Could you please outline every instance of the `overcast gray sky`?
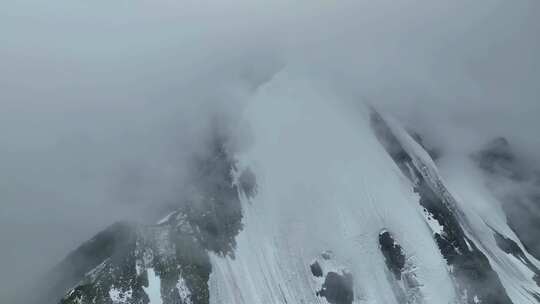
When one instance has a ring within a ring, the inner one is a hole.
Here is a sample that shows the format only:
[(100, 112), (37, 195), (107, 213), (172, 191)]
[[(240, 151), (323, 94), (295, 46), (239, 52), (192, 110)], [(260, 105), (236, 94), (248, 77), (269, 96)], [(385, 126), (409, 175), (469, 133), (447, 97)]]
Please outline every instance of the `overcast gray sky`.
[(24, 278), (44, 270), (97, 231), (116, 220), (124, 218), (142, 219), (142, 215), (178, 197), (190, 154), (199, 148), (215, 119), (235, 121), (252, 88), (287, 65), (302, 71), (306, 77), (325, 82), (345, 99), (370, 102), (392, 113), (448, 151), (466, 153), (491, 136), (504, 135), (517, 145), (523, 154), (535, 161), (540, 161), (540, 122), (540, 2), (534, 0), (432, 1), (423, 0), (341, 1), (248, 1), (136, 0), (132, 1), (0, 0), (0, 245), (0, 296), (15, 288)]

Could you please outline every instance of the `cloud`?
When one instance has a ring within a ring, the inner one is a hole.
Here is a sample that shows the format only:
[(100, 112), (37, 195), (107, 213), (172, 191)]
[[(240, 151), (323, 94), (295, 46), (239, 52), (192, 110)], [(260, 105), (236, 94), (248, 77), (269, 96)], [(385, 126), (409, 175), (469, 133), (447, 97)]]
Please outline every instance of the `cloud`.
[(500, 0), (473, 2), (461, 0), (445, 3), (424, 0), (372, 1), (255, 1), (239, 0), (223, 2), (182, 0), (134, 1), (53, 1), (25, 0), (0, 4), (0, 130), (1, 198), (0, 241), (5, 249), (0, 253), (0, 266), (4, 271), (0, 282), (2, 290), (12, 290), (24, 279), (46, 268), (99, 229), (120, 218), (147, 220), (146, 215), (158, 213), (161, 206), (179, 198), (189, 156), (200, 148), (216, 119), (237, 131), (246, 129), (239, 116), (252, 91), (285, 66), (317, 84), (324, 84), (336, 96), (352, 102), (370, 102), (391, 113), (447, 151), (467, 153), (480, 142), (501, 134), (515, 142), (528, 157), (537, 160), (540, 141), (535, 133), (540, 106), (540, 58), (540, 39), (537, 34), (539, 5), (537, 1), (527, 0), (510, 3)]

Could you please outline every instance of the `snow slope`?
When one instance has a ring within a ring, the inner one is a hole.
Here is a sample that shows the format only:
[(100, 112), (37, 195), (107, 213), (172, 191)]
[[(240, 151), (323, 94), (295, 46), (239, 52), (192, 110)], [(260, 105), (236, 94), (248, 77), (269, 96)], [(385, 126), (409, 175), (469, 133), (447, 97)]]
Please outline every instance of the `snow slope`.
[[(285, 69), (257, 90), (242, 114), (252, 134), (253, 143), (239, 154), (232, 153), (220, 139), (212, 147), (212, 152), (197, 165), (199, 192), (189, 204), (170, 213), (155, 225), (139, 225), (118, 236), (123, 249), (96, 259), (96, 267), (62, 300), (62, 304), (110, 303), (165, 304), (327, 304), (458, 304), (517, 304), (540, 303), (540, 263), (532, 256), (509, 226), (502, 206), (467, 159), (454, 160), (440, 169), (427, 152), (398, 122), (366, 105), (344, 101), (343, 96), (335, 96), (322, 85), (295, 78), (293, 72)], [(102, 246), (89, 245), (97, 253)]]
[(244, 114), (253, 127), (256, 141), (252, 149), (240, 157), (240, 163), (251, 167), (258, 179), (258, 195), (249, 202), (244, 200), (244, 229), (237, 238), (236, 259), (213, 257), (214, 270), (211, 279), (211, 303), (325, 303), (325, 299), (315, 295), (321, 284), (312, 274), (308, 265), (324, 251), (330, 250), (334, 253), (333, 261), (353, 276), (354, 303), (397, 303), (394, 286), (388, 278), (388, 272), (378, 244), (379, 233), (386, 228), (398, 240), (414, 268), (425, 303), (449, 303), (454, 301), (456, 296), (443, 259), (437, 248), (411, 185), (378, 142), (369, 125), (369, 112), (367, 108), (358, 108), (352, 111), (323, 92), (301, 90), (303, 84), (295, 85), (295, 92), (288, 89), (289, 80), (278, 77), (259, 90), (258, 95)]
[[(391, 157), (377, 138), (370, 126), (371, 109), (364, 106), (347, 104), (315, 85), (295, 80), (290, 74), (281, 73), (259, 90), (244, 114), (253, 129), (255, 144), (251, 149), (239, 157), (240, 163), (253, 170), (258, 180), (258, 195), (243, 202), (245, 229), (238, 235), (235, 259), (212, 255), (213, 271), (210, 284), (211, 303), (352, 303), (321, 296), (325, 292), (324, 277), (330, 272), (352, 276), (353, 303), (483, 303), (538, 303), (540, 292), (538, 280), (538, 263), (526, 250), (507, 224), (503, 211), (486, 202), (494, 199), (468, 170), (461, 170), (448, 185), (427, 152), (392, 118), (383, 116), (389, 130), (402, 151)], [(427, 193), (418, 189), (419, 178), (424, 181), (438, 204), (433, 210), (447, 210), (436, 217), (419, 204), (420, 196)], [(389, 231), (394, 243), (394, 259), (382, 251), (381, 234)], [(391, 273), (400, 257), (404, 260), (393, 280)], [(315, 275), (312, 267), (322, 265), (323, 276)], [(399, 163), (399, 154), (404, 152), (411, 161)], [(449, 251), (441, 239), (456, 247)], [(332, 252), (331, 260), (323, 258), (325, 252)], [(398, 166), (407, 166), (410, 173), (406, 174)], [(441, 214), (452, 218), (441, 221)]]
[(152, 268), (148, 268), (147, 270), (148, 278), (148, 287), (143, 287), (143, 288), (149, 299), (149, 304), (161, 304), (163, 303), (161, 297), (161, 282), (159, 277)]
[[(424, 150), (391, 118), (385, 118), (409, 154), (419, 157), (416, 161), (419, 166), (424, 165), (428, 176), (434, 185), (444, 187), (443, 191), (451, 196), (452, 208), (458, 211), (460, 222), (467, 234), (488, 258), (492, 266), (498, 275), (506, 291), (514, 303), (537, 303), (538, 299), (539, 286), (537, 280), (539, 262), (529, 254), (519, 239), (507, 224), (507, 220), (501, 205), (490, 191), (486, 187), (479, 175), (479, 171), (472, 167), (472, 163), (466, 159), (456, 159), (451, 161), (451, 165), (444, 166), (447, 178), (442, 178), (437, 167)], [(497, 234), (509, 239), (517, 246), (524, 256), (518, 257), (502, 250), (496, 239)]]

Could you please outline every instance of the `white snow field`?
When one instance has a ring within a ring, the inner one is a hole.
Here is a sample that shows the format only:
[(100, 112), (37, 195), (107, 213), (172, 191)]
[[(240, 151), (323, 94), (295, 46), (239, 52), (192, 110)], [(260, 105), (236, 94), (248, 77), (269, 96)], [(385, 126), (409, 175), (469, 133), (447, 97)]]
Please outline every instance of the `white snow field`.
[[(353, 275), (354, 303), (398, 303), (379, 244), (379, 233), (384, 229), (388, 230), (401, 246), (419, 284), (418, 288), (421, 298), (412, 303), (444, 304), (461, 302), (457, 295), (447, 264), (433, 239), (433, 235), (442, 229), (435, 219), (427, 219), (410, 182), (403, 174), (379, 142), (370, 127), (370, 110), (364, 106), (343, 102), (312, 83), (296, 81), (293, 76), (283, 71), (257, 90), (257, 95), (248, 105), (244, 116), (252, 127), (254, 142), (252, 147), (237, 157), (241, 166), (249, 166), (258, 178), (258, 193), (253, 199), (243, 201), (244, 217), (244, 228), (237, 237), (237, 247), (234, 258), (212, 255), (213, 270), (210, 281), (210, 301), (214, 304), (328, 303), (326, 299), (316, 295), (323, 282), (310, 271), (310, 264), (324, 252), (330, 249), (333, 256), (328, 267), (338, 272), (347, 272)], [(536, 303), (527, 290), (540, 292), (532, 279), (532, 272), (520, 261), (497, 247), (489, 226), (523, 246), (507, 226), (502, 212), (487, 201), (492, 197), (478, 189), (485, 189), (480, 185), (471, 183), (460, 176), (453, 178), (449, 175), (449, 195), (456, 196), (455, 203), (463, 229), (489, 259), (514, 303)], [(406, 150), (416, 157), (415, 165), (423, 166), (431, 183), (444, 182), (429, 155), (396, 123), (389, 120), (390, 127)]]
[(149, 284), (147, 288), (143, 287), (143, 288), (149, 299), (149, 304), (162, 304), (161, 291), (161, 281), (159, 277), (155, 272), (153, 268), (148, 268), (147, 270), (148, 278), (148, 282)]

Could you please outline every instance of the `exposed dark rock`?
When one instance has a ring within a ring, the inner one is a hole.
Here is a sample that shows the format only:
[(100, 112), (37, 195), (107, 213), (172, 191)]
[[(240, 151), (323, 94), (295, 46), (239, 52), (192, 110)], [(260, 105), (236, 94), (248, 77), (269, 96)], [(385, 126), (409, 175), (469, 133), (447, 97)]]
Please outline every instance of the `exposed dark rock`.
[(396, 280), (401, 280), (401, 274), (404, 268), (405, 264), (405, 256), (400, 245), (395, 241), (393, 237), (388, 231), (384, 230), (379, 235), (379, 243), (381, 251), (384, 255), (386, 264), (388, 268), (394, 275)]
[[(166, 221), (152, 226), (134, 225), (124, 229), (120, 225), (111, 231), (121, 231), (113, 234), (108, 230), (99, 234), (89, 242), (91, 246), (83, 246), (76, 255), (88, 255), (91, 263), (82, 264), (77, 259), (69, 258), (62, 263), (74, 264), (81, 268), (73, 275), (71, 285), (62, 287), (63, 291), (81, 281), (59, 302), (63, 304), (111, 304), (110, 292), (113, 287), (118, 296), (124, 297), (129, 304), (148, 304), (149, 299), (143, 289), (148, 286), (147, 268), (152, 268), (159, 278), (161, 286), (161, 296), (164, 304), (209, 304), (209, 291), (208, 282), (211, 271), (211, 266), (208, 251), (213, 251), (221, 255), (233, 256), (233, 251), (236, 244), (235, 237), (242, 228), (242, 214), (239, 188), (234, 185), (232, 173), (235, 168), (235, 163), (228, 153), (223, 142), (217, 139), (210, 144), (212, 152), (199, 158), (194, 164), (193, 172), (197, 172), (192, 181), (193, 189), (190, 201), (168, 217)], [(254, 176), (247, 176), (239, 187), (245, 187), (241, 190), (254, 194)], [(184, 295), (180, 294), (178, 287), (180, 280), (184, 286)]]
[(232, 173), (235, 163), (229, 154), (224, 143), (216, 139), (211, 145), (211, 149), (213, 152), (210, 157), (202, 158), (195, 162), (197, 176), (195, 176), (193, 184), (195, 185), (197, 194), (192, 202), (188, 203), (185, 211), (188, 220), (193, 226), (198, 228), (198, 237), (204, 248), (223, 255), (233, 255), (233, 250), (236, 245), (235, 237), (242, 230), (242, 212), (238, 189), (234, 184)]
[(317, 295), (321, 297), (325, 297), (329, 303), (334, 304), (352, 304), (354, 299), (353, 284), (353, 278), (351, 274), (346, 272), (341, 274), (334, 272), (329, 272), (326, 276), (325, 281), (323, 285), (321, 290), (317, 292)]
[(30, 299), (26, 299), (27, 303), (55, 303), (62, 297), (67, 289), (77, 284), (86, 273), (95, 268), (107, 259), (118, 261), (135, 247), (136, 233), (135, 225), (127, 222), (119, 222), (110, 226), (76, 249), (63, 259), (63, 261), (46, 274), (40, 281), (48, 282), (35, 288), (39, 291), (31, 294), (36, 294), (36, 298)]
[[(148, 304), (149, 299), (143, 289), (148, 286), (147, 268), (152, 268), (160, 280), (163, 304), (172, 304), (183, 303), (188, 300), (192, 303), (205, 304), (209, 302), (208, 283), (211, 266), (207, 253), (193, 237), (193, 235), (187, 237), (188, 231), (181, 235), (175, 233), (175, 226), (159, 226), (141, 226), (137, 228), (137, 234), (136, 247), (117, 258), (107, 259), (97, 267), (87, 274), (79, 284), (61, 300), (61, 304), (95, 303), (100, 304), (110, 303), (111, 299), (110, 293), (112, 289), (123, 294), (126, 299), (125, 303), (133, 303)], [(185, 298), (180, 298), (177, 285), (181, 278), (190, 292)]]
[(323, 270), (317, 260), (310, 265), (310, 269), (312, 273), (315, 277), (322, 277), (323, 275)]
[(468, 303), (474, 303), (474, 296), (486, 303), (511, 303), (496, 273), (492, 268), (487, 258), (465, 234), (456, 217), (448, 207), (442, 202), (442, 198), (434, 192), (424, 179), (419, 179), (415, 190), (420, 196), (420, 203), (439, 223), (443, 228), (443, 233), (434, 236), (440, 251), (447, 261), (447, 264), (453, 266), (454, 270), (452, 274), (455, 277), (463, 296), (467, 297)]
[(527, 259), (526, 258), (523, 252), (517, 243), (510, 239), (505, 237), (499, 233), (495, 231), (494, 235), (497, 245), (505, 252), (512, 255), (521, 260)]
[(475, 298), (483, 303), (498, 304), (507, 304), (512, 303), (501, 283), (497, 274), (492, 268), (487, 258), (466, 235), (457, 218), (452, 203), (448, 201), (450, 193), (435, 192), (434, 188), (442, 192), (440, 185), (431, 185), (424, 177), (423, 173), (414, 163), (412, 158), (403, 147), (384, 120), (376, 111), (372, 111), (371, 124), (376, 136), (405, 176), (409, 178), (413, 184), (414, 190), (420, 197), (419, 202), (432, 217), (436, 219), (443, 228), (443, 234), (435, 234), (435, 240), (441, 253), (453, 270), (451, 274), (455, 278), (454, 282), (462, 298), (466, 299), (468, 303), (475, 303)]
[(494, 235), (497, 245), (506, 253), (512, 255), (519, 260), (531, 270), (535, 274), (534, 279), (538, 286), (540, 287), (540, 270), (530, 260), (525, 254), (516, 242), (502, 235), (496, 231), (494, 231)]
[(255, 196), (257, 192), (257, 183), (255, 174), (248, 168), (244, 170), (243, 170), (238, 179), (238, 183), (240, 188), (245, 195), (249, 198), (251, 198)]
[(379, 247), (385, 259), (386, 266), (389, 271), (388, 275), (390, 283), (393, 287), (394, 294), (398, 303), (404, 303), (411, 304), (424, 303), (424, 297), (421, 291), (421, 286), (418, 281), (415, 271), (415, 267), (410, 260), (408, 262), (406, 255), (401, 246), (395, 239), (390, 232), (384, 230), (379, 233)]

